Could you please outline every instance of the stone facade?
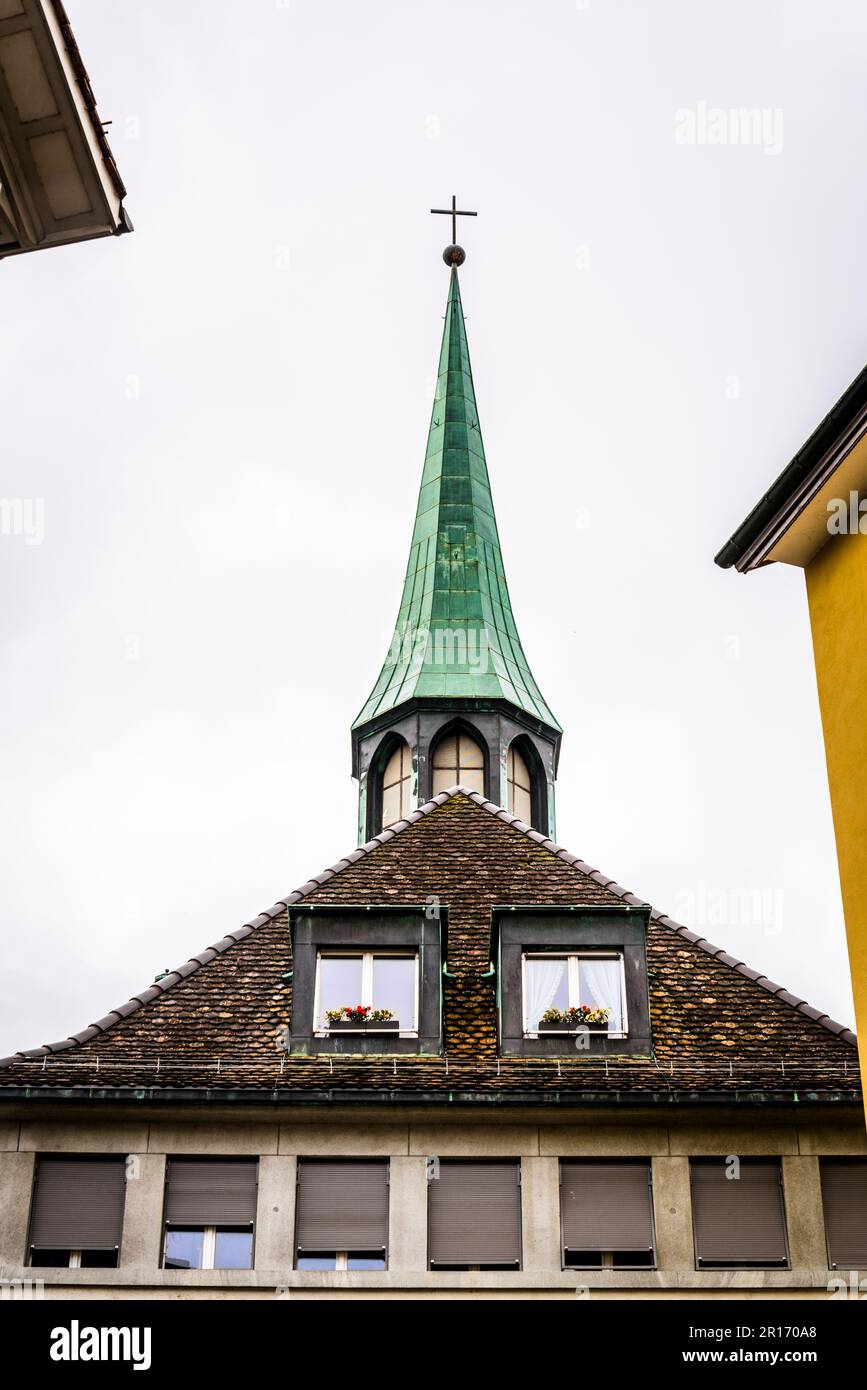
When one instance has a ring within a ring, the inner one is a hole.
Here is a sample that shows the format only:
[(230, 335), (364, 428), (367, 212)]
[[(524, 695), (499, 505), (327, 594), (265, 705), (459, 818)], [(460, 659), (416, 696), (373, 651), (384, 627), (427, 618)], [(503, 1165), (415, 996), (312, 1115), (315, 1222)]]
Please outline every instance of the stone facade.
[[(400, 1118), (372, 1118), (347, 1109), (328, 1114), (300, 1108), (286, 1117), (267, 1107), (252, 1107), (243, 1117), (216, 1103), (203, 1108), (111, 1106), (95, 1117), (85, 1105), (61, 1117), (49, 1107), (6, 1107), (0, 1137), (0, 1279), (43, 1281), (46, 1298), (214, 1298), (433, 1297), (585, 1298), (828, 1297), (829, 1281), (849, 1273), (829, 1270), (819, 1176), (821, 1156), (867, 1155), (863, 1126), (857, 1113), (836, 1117), (809, 1105), (772, 1108), (749, 1122), (729, 1108), (720, 1113), (706, 1107), (676, 1118), (627, 1107), (554, 1116), (541, 1112), (492, 1117), (481, 1110), (454, 1120), (420, 1108)], [(24, 1260), (36, 1154), (130, 1154), (121, 1252), (118, 1269), (31, 1269)], [(295, 1180), (298, 1157), (388, 1157), (390, 1165), (388, 1270), (381, 1273), (306, 1272), (293, 1269)], [(523, 1249), (522, 1270), (496, 1273), (434, 1272), (427, 1270), (427, 1159), (431, 1157), (520, 1158)], [(167, 1270), (160, 1267), (166, 1156), (257, 1156), (259, 1176), (254, 1265), (250, 1270)], [(697, 1270), (694, 1257), (689, 1158), (733, 1154), (781, 1159), (790, 1259), (787, 1270)], [(563, 1270), (560, 1243), (559, 1158), (642, 1157), (651, 1161), (657, 1264), (653, 1271)]]

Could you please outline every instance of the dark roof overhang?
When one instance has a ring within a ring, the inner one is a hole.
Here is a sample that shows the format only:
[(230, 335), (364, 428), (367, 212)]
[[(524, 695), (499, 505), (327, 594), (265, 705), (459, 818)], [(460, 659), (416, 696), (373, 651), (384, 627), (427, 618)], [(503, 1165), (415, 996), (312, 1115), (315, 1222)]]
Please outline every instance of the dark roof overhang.
[(637, 902), (631, 903), (621, 902), (617, 903), (549, 904), (495, 904), (491, 910), (491, 934), (490, 949), (492, 961), (497, 960), (500, 929), (503, 921), (516, 915), (530, 915), (541, 920), (547, 918), (559, 918), (574, 914), (584, 917), (600, 915), (622, 916), (628, 914), (642, 921), (646, 929), (651, 919), (652, 908), (650, 904)]
[[(288, 908), (290, 936), (294, 952), (295, 926), (298, 917), (306, 915), (342, 917), (356, 916), (359, 920), (364, 917), (411, 917), (430, 912), (430, 904), (423, 902), (414, 905), (389, 903), (385, 904), (369, 903), (330, 903), (302, 901)], [(442, 959), (446, 963), (448, 956), (448, 905), (436, 903), (436, 915), (440, 925), (440, 943)]]
[(865, 366), (802, 447), (715, 557), (715, 564), (724, 569), (734, 566), (743, 572), (759, 567), (778, 538), (818, 491), (867, 428), (867, 368)]

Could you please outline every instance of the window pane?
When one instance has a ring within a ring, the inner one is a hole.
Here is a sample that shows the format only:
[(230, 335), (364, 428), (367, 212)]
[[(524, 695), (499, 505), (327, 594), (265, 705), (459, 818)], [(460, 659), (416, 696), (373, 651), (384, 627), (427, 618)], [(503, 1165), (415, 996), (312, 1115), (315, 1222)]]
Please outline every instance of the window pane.
[(36, 1248), (32, 1250), (31, 1265), (35, 1267), (68, 1267), (70, 1250), (58, 1250), (43, 1248)]
[(399, 958), (375, 957), (373, 968), (373, 1008), (389, 1008), (404, 1029), (415, 1029), (415, 998), (416, 958)]
[(568, 994), (567, 961), (563, 958), (529, 959), (525, 961), (526, 977), (525, 1022), (529, 1030), (534, 1030), (546, 1011), (553, 1008), (564, 1012), (569, 1006)]
[(117, 1250), (98, 1249), (94, 1250), (81, 1250), (81, 1268), (116, 1268), (118, 1263), (118, 1254)]
[(521, 753), (513, 747), (510, 747), (509, 752), (510, 761), (509, 776), (518, 786), (526, 791), (530, 791), (530, 777), (528, 767)]
[(382, 797), (382, 827), (386, 828), (401, 819), (401, 789), (404, 784), (398, 781), (390, 786), (384, 787)]
[(475, 740), (466, 735), (460, 735), (460, 762), (462, 774), (468, 768), (483, 769), (483, 755), (481, 747)]
[(434, 752), (434, 768), (443, 768), (456, 771), (457, 767), (457, 739), (452, 736), (443, 739), (438, 743)]
[(383, 785), (386, 789), (400, 780), (402, 776), (402, 759), (403, 745), (400, 745), (392, 754), (387, 763), (383, 776)]
[(384, 1270), (386, 1267), (386, 1262), (383, 1257), (359, 1255), (354, 1255), (350, 1253), (347, 1260), (347, 1270)]
[(432, 794), (435, 796), (444, 791), (457, 784), (458, 778), (456, 767), (435, 767), (433, 777), (433, 781)]
[(595, 1250), (576, 1250), (567, 1248), (564, 1253), (564, 1262), (567, 1267), (586, 1268), (602, 1268), (603, 1262), (603, 1253)]
[(217, 1230), (214, 1267), (229, 1269), (248, 1269), (252, 1267), (253, 1231)]
[(579, 964), (580, 1000), (572, 1001), (576, 1004), (586, 1004), (594, 1008), (601, 1007), (609, 1010), (609, 1030), (614, 1031), (622, 1031), (623, 1024), (621, 998), (621, 968), (619, 959), (582, 959)]
[(411, 755), (408, 745), (402, 742), (393, 752), (383, 773), (382, 792), (382, 827), (386, 827), (405, 817), (409, 811), (409, 796), (411, 765)]
[(332, 1270), (336, 1269), (336, 1255), (299, 1255), (297, 1262), (297, 1268), (300, 1270)]
[(614, 1268), (653, 1268), (655, 1261), (655, 1256), (652, 1250), (643, 1249), (641, 1250), (612, 1252), (612, 1263)]
[(204, 1233), (202, 1229), (181, 1231), (169, 1230), (166, 1234), (165, 1267), (170, 1268), (183, 1268), (198, 1269), (202, 1268)]
[(321, 956), (319, 962), (320, 979), (319, 984), (319, 1026), (327, 1026), (326, 1010), (356, 1005), (361, 1002), (362, 986), (362, 961), (360, 957), (352, 957), (344, 958)]
[(484, 772), (483, 768), (469, 768), (462, 766), (459, 779), (460, 783), (470, 791), (476, 792), (481, 795), (485, 795), (484, 776)]
[(512, 814), (516, 816), (526, 824), (531, 824), (532, 809), (531, 804), (531, 797), (529, 792), (518, 786), (511, 784), (510, 789), (511, 796), (509, 809)]

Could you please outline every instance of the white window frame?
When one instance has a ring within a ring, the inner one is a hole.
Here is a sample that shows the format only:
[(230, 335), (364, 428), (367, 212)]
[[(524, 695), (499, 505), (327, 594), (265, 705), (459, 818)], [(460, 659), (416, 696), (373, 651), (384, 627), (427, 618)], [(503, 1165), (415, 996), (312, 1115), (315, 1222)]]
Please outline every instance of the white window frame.
[[(217, 1232), (236, 1229), (242, 1232), (252, 1231), (252, 1226), (240, 1225), (235, 1228), (225, 1225), (209, 1225), (205, 1226), (185, 1225), (166, 1225), (163, 1249), (163, 1268), (174, 1268), (165, 1264), (168, 1257), (167, 1247), (168, 1243), (168, 1235), (173, 1232), (190, 1232), (203, 1230), (202, 1260), (201, 1269), (213, 1270), (215, 1266)], [(232, 1268), (253, 1269), (252, 1260), (250, 1266), (241, 1266)]]
[(607, 1034), (609, 1038), (621, 1039), (628, 1036), (628, 1021), (625, 979), (624, 952), (603, 950), (593, 951), (580, 951), (526, 952), (522, 954), (522, 1009), (524, 1036), (530, 1038), (554, 1036), (571, 1036), (575, 1030), (566, 1028), (547, 1030), (541, 1035), (536, 1027), (531, 1027), (527, 1015), (527, 960), (567, 960), (567, 987), (568, 1007), (577, 1007), (580, 1003), (580, 962), (584, 960), (605, 959), (617, 959), (620, 965), (620, 994), (622, 1029), (616, 1031), (610, 1028)]
[[(326, 1251), (320, 1252), (323, 1257), (333, 1255), (335, 1259), (335, 1272), (349, 1272), (357, 1274), (384, 1272), (385, 1271), (366, 1271), (360, 1270), (348, 1271), (348, 1262), (350, 1257), (357, 1256), (358, 1252), (354, 1250)], [(296, 1266), (299, 1259), (305, 1258), (305, 1252), (299, 1251), (296, 1255)], [(299, 1273), (306, 1273), (327, 1272), (300, 1269)], [(383, 1264), (387, 1270), (387, 1260), (384, 1251), (382, 1257)]]
[(377, 949), (368, 951), (336, 950), (317, 950), (314, 998), (314, 1034), (318, 1037), (332, 1036), (327, 1024), (320, 1023), (321, 1013), (320, 1005), (321, 989), (321, 961), (325, 958), (350, 959), (362, 959), (361, 1000), (347, 1001), (373, 1007), (373, 981), (374, 959), (391, 958), (412, 960), (414, 964), (413, 1028), (383, 1029), (375, 1023), (353, 1031), (363, 1035), (372, 1034), (392, 1034), (399, 1038), (413, 1038), (418, 1036), (419, 1001), (419, 951), (410, 949), (402, 950)]

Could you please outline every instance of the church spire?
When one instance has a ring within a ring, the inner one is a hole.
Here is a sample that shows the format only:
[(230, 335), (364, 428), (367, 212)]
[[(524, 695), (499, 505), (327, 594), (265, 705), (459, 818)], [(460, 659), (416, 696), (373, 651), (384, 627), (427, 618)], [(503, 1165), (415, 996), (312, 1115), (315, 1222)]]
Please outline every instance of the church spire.
[(561, 730), (530, 671), (512, 613), (475, 398), (457, 268), (465, 260), (463, 250), (454, 243), (444, 251), (450, 279), (434, 404), (407, 569), (395, 632), (377, 682), (353, 726), (354, 775), (359, 778), (361, 797), (360, 835), (363, 840), (437, 792), (458, 781), (473, 786), (550, 835), (553, 830), (553, 784)]
[(512, 613), (477, 410), (457, 270), (452, 267), (434, 402), (408, 565), (394, 637), (374, 689), (353, 728), (411, 699), (421, 697), (500, 698), (555, 728), (559, 728), (530, 671)]

